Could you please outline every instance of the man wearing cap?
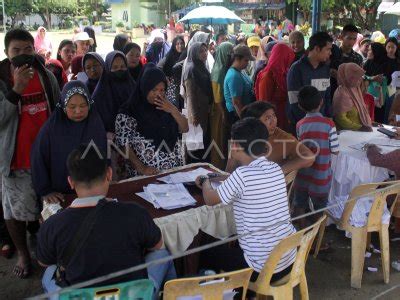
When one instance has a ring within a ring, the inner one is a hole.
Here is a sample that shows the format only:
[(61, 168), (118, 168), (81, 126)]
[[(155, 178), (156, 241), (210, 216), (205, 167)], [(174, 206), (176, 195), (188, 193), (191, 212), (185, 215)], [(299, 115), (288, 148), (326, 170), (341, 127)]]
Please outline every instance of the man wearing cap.
[[(247, 45), (250, 49), (251, 53), (253, 57), (257, 57), (257, 55), (261, 42), (260, 38), (257, 36), (249, 36), (247, 40)], [(246, 69), (246, 73), (251, 77), (249, 78), (253, 78), (255, 70), (255, 61), (250, 61), (247, 68)]]
[(250, 61), (256, 61), (251, 52), (248, 46), (240, 44), (236, 46), (233, 51), (233, 62), (226, 75), (224, 82), (224, 94), (226, 105), (228, 112), (228, 118), (231, 125), (239, 119), (242, 110), (244, 106), (254, 101), (255, 99), (253, 88), (253, 83), (251, 79), (244, 71), (247, 67)]
[(77, 56), (81, 55), (83, 56), (87, 53), (89, 52), (90, 46), (92, 46), (94, 44), (94, 40), (91, 38), (89, 36), (87, 32), (81, 32), (77, 34), (76, 34), (74, 38), (74, 42), (76, 46), (76, 54)]

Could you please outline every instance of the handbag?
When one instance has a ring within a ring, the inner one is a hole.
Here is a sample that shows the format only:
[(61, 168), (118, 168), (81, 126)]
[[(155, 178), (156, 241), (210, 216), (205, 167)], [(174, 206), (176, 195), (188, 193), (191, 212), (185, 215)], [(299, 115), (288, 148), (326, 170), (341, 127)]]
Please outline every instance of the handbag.
[(75, 235), (64, 252), (57, 266), (57, 268), (54, 274), (54, 278), (57, 285), (61, 287), (65, 287), (70, 285), (66, 278), (66, 273), (65, 271), (71, 261), (72, 258), (78, 254), (85, 244), (89, 235), (93, 229), (95, 223), (102, 208), (106, 205), (107, 201), (106, 199), (100, 199), (95, 208), (91, 210), (82, 222), (80, 226)]

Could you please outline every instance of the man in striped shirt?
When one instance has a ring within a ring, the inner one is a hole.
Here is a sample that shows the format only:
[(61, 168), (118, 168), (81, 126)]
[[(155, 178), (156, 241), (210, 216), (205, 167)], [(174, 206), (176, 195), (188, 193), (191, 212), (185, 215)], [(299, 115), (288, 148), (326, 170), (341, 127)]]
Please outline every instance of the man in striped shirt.
[[(207, 205), (226, 204), (232, 204), (238, 235), (244, 235), (239, 238), (240, 248), (230, 248), (221, 253), (221, 259), (216, 259), (216, 265), (212, 266), (219, 270), (230, 271), (250, 267), (254, 269), (253, 279), (257, 277), (275, 246), (283, 239), (296, 232), (290, 220), (285, 179), (282, 170), (276, 163), (269, 161), (265, 158), (266, 144), (268, 137), (268, 131), (261, 121), (255, 118), (244, 118), (233, 125), (231, 134), (232, 138), (232, 147), (231, 152), (232, 158), (238, 162), (240, 166), (214, 191), (208, 178), (201, 177), (197, 179), (197, 185), (202, 188), (204, 199)], [(272, 281), (278, 280), (290, 272), (293, 263), (296, 255), (296, 250), (292, 249), (283, 256), (277, 266)], [(216, 255), (217, 249), (213, 250), (213, 255)]]
[[(299, 106), (306, 112), (306, 116), (298, 122), (296, 128), (298, 139), (304, 143), (308, 148), (316, 154), (315, 161), (311, 167), (300, 170), (297, 175), (294, 186), (295, 190), (295, 201), (296, 214), (302, 215), (309, 207), (309, 199), (310, 197), (315, 210), (326, 207), (331, 184), (332, 175), (331, 164), (331, 154), (337, 154), (339, 147), (338, 139), (334, 122), (330, 119), (322, 116), (320, 109), (323, 104), (323, 100), (317, 88), (310, 86), (305, 86), (300, 90), (298, 98)], [(301, 225), (307, 225), (303, 221)]]

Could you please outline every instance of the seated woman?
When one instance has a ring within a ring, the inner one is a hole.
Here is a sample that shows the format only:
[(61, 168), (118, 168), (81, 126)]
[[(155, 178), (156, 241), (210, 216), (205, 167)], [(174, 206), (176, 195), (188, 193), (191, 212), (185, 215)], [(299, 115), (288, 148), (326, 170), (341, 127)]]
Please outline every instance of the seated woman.
[[(244, 107), (241, 118), (252, 117), (259, 119), (267, 128), (269, 133), (268, 143), (267, 144), (269, 148), (266, 157), (270, 160), (280, 165), (284, 173), (287, 174), (295, 170), (309, 167), (314, 163), (315, 157), (311, 150), (306, 147), (290, 134), (277, 127), (277, 118), (275, 112), (275, 107), (271, 104), (267, 102), (255, 102)], [(233, 161), (229, 159), (227, 164), (226, 171), (230, 173), (236, 169), (237, 167)]]
[(155, 174), (162, 170), (166, 170), (183, 165), (183, 158), (184, 154), (180, 139), (180, 133), (188, 132), (188, 122), (185, 116), (181, 114), (177, 108), (166, 99), (166, 94), (167, 82), (165, 74), (153, 64), (148, 63), (137, 83), (135, 90), (128, 101), (122, 106), (119, 114), (117, 115), (115, 124), (116, 144), (120, 147), (129, 147), (129, 158), (124, 164), (125, 177), (137, 176), (138, 174), (149, 175)]
[(105, 69), (92, 96), (92, 98), (96, 106), (96, 109), (99, 113), (109, 137), (109, 139), (113, 140), (113, 134), (115, 131), (115, 120), (120, 107), (129, 97), (132, 93), (135, 87), (135, 83), (129, 73), (126, 57), (121, 51), (112, 51), (106, 56)]
[(333, 96), (333, 112), (334, 120), (339, 130), (370, 131), (372, 131), (372, 122), (369, 113), (365, 104), (363, 94), (361, 88), (364, 73), (364, 71), (361, 67), (354, 63), (346, 63), (339, 66), (338, 73), (338, 87)]
[(395, 126), (400, 127), (400, 93), (397, 93), (392, 104), (389, 114), (389, 116), (388, 120), (389, 124)]
[(83, 58), (82, 63), (84, 71), (88, 78), (85, 83), (87, 87), (90, 94), (91, 95), (92, 95), (100, 79), (105, 67), (105, 63), (102, 57), (98, 54), (94, 52), (88, 52)]
[(62, 91), (60, 100), (57, 108), (41, 129), (35, 141), (31, 152), (32, 172), (32, 179), (35, 192), (45, 201), (53, 203), (63, 200), (63, 194), (71, 192), (67, 178), (68, 174), (65, 162), (70, 152), (81, 144), (87, 144), (91, 142), (104, 153), (106, 153), (107, 146), (105, 130), (100, 117), (96, 111), (92, 106), (87, 88), (81, 81), (70, 81), (64, 87)]

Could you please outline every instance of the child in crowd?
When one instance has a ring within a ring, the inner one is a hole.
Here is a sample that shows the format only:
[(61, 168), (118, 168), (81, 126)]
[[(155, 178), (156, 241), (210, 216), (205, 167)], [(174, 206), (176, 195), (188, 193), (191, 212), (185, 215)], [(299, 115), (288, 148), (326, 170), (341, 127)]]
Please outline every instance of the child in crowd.
[[(294, 200), (295, 206), (295, 211), (297, 215), (304, 214), (309, 207), (309, 197), (315, 210), (321, 209), (327, 206), (329, 192), (331, 185), (332, 174), (331, 165), (331, 154), (337, 154), (339, 147), (338, 139), (334, 122), (330, 119), (322, 116), (320, 109), (323, 104), (323, 100), (318, 90), (312, 86), (304, 86), (299, 92), (298, 98), (300, 108), (306, 112), (306, 116), (298, 122), (296, 128), (298, 139), (314, 152), (316, 156), (314, 164), (310, 168), (301, 169), (298, 173), (295, 182), (295, 196)], [(301, 218), (300, 223), (302, 227), (306, 225), (305, 220)]]

